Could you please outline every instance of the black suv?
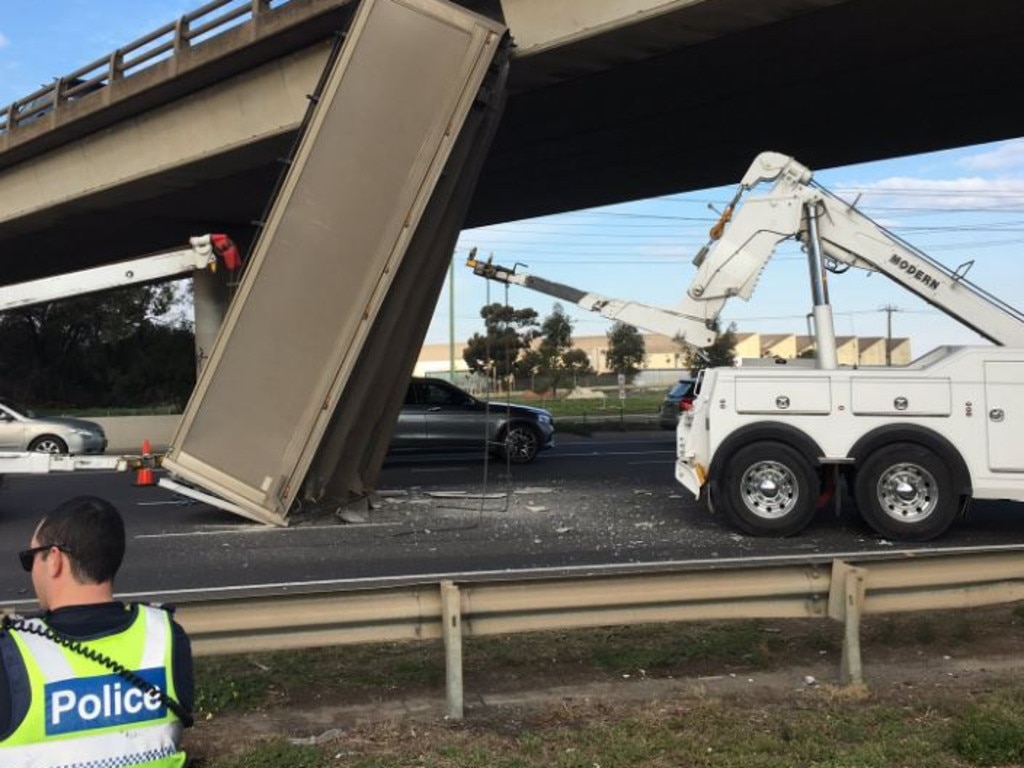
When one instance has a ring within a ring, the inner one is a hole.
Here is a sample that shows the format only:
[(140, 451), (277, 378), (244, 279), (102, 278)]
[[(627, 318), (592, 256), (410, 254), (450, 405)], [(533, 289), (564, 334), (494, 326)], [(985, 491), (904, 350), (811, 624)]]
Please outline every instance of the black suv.
[(659, 409), (659, 422), (662, 428), (669, 429), (675, 429), (679, 419), (680, 413), (691, 409), (695, 397), (696, 379), (680, 379), (667, 393)]

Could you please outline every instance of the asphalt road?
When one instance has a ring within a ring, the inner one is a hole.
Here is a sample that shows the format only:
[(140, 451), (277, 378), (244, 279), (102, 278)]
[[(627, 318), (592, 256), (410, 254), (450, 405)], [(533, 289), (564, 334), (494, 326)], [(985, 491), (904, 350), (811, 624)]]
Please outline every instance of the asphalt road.
[(897, 548), (945, 548), (1024, 543), (1024, 505), (992, 502), (976, 503), (969, 516), (938, 542), (911, 547), (881, 540), (861, 524), (849, 505), (839, 517), (828, 511), (800, 536), (787, 539), (760, 539), (739, 535), (694, 501), (672, 478), (673, 434), (669, 432), (597, 433), (593, 437), (559, 436), (559, 445), (530, 465), (512, 467), (475, 455), (399, 458), (389, 461), (382, 474), (376, 506), (357, 523), (342, 522), (335, 503), (300, 512), (289, 529), (267, 528), (198, 503), (184, 501), (159, 488), (133, 486), (131, 475), (112, 473), (9, 477), (0, 492), (0, 565), (0, 605), (32, 599), (30, 580), (18, 567), (15, 553), (28, 545), (35, 523), (46, 510), (75, 494), (92, 493), (109, 498), (125, 512), (130, 548), (116, 588), (122, 594), (170, 593), (184, 599), (190, 592), (252, 586), (279, 591), (319, 582), (343, 580), (363, 584), (401, 577), (478, 572), (491, 574), (533, 568), (569, 568), (609, 564), (697, 562), (711, 564), (729, 559), (891, 551)]

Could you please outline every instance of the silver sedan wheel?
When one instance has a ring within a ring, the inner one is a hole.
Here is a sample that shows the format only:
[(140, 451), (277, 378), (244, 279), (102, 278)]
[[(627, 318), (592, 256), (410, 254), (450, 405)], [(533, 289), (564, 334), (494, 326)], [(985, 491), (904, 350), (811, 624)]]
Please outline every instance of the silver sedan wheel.
[(30, 450), (36, 452), (54, 454), (62, 454), (67, 453), (68, 449), (66, 443), (58, 437), (52, 436), (44, 436), (35, 440), (30, 446)]

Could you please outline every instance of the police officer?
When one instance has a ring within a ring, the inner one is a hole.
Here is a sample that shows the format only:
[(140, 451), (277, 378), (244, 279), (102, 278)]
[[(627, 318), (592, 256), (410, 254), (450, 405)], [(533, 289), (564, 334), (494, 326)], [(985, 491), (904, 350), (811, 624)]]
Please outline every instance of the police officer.
[(28, 549), (18, 553), (24, 570), (29, 571), (42, 612), (38, 618), (5, 618), (0, 645), (0, 767), (73, 765), (79, 768), (110, 766), (183, 766), (187, 760), (180, 746), (182, 728), (190, 724), (193, 698), (192, 662), (189, 639), (167, 609), (113, 600), (113, 580), (125, 553), (125, 529), (120, 513), (107, 500), (83, 495), (58, 506), (38, 524)]

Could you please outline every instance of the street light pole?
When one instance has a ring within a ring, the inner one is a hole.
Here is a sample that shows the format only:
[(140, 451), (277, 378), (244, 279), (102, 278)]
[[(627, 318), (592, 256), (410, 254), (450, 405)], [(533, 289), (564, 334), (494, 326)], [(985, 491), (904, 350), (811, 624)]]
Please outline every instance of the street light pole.
[(450, 363), (449, 372), (449, 381), (454, 384), (455, 382), (455, 330), (454, 326), (455, 322), (455, 261), (454, 254), (450, 264), (449, 287), (449, 359)]

